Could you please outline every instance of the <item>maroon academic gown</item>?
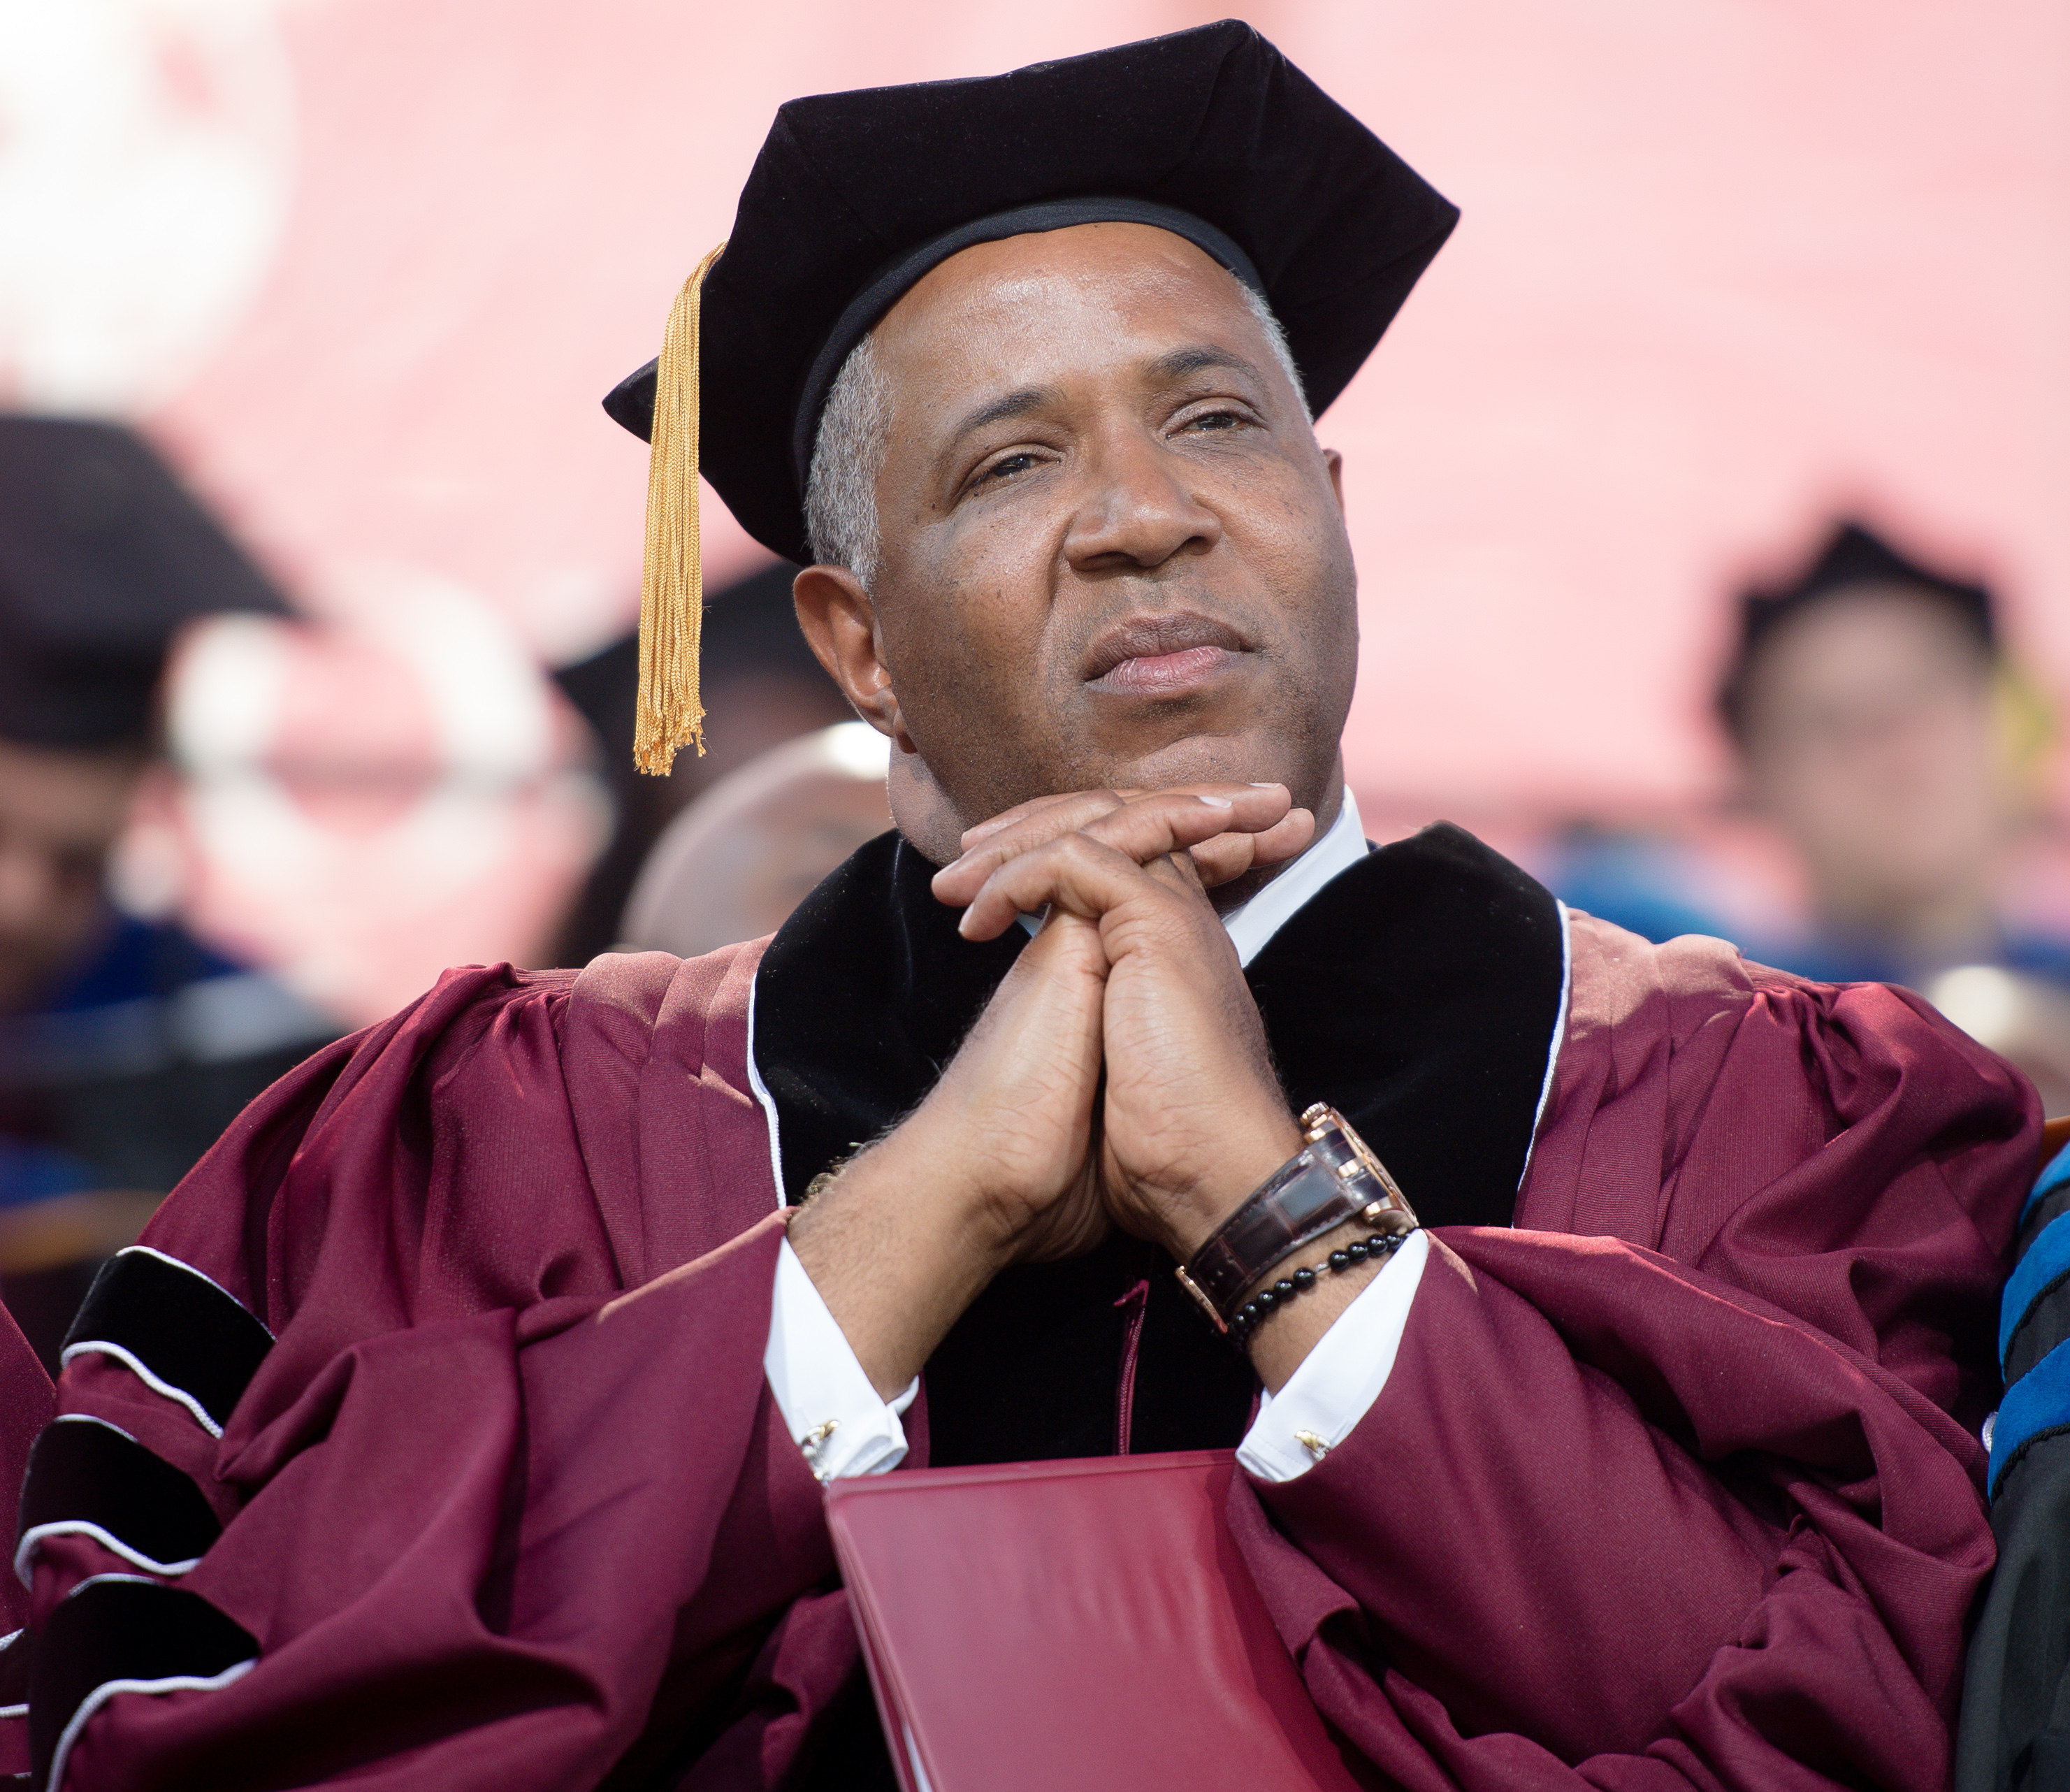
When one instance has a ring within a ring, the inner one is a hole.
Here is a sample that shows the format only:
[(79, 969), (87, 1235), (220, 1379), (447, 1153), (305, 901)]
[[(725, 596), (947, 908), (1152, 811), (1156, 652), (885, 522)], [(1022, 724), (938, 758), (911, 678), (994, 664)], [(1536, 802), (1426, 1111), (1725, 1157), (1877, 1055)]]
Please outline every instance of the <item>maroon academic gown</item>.
[[(856, 1686), (857, 1649), (813, 1481), (762, 1373), (781, 1215), (768, 1128), (749, 1075), (751, 996), (766, 941), (693, 959), (611, 955), (579, 973), (458, 969), (399, 1016), (322, 1054), (252, 1106), (149, 1226), (127, 1311), (59, 1381), (60, 1437), (80, 1517), (47, 1491), (32, 1557), (41, 1746), (76, 1792), (346, 1784), (370, 1788), (775, 1787), (804, 1772), (822, 1716)], [(1234, 1530), (1321, 1711), (1373, 1782), (1419, 1789), (1943, 1786), (1966, 1618), (1993, 1561), (1976, 1430), (1996, 1397), (1991, 1329), (2003, 1250), (2038, 1148), (2037, 1099), (2025, 1081), (1902, 991), (1809, 985), (1700, 938), (1659, 946), (1574, 915), (1551, 1081), (1527, 1120), (1514, 1225), (1440, 1227), (1388, 1385), (1349, 1438), (1295, 1482), (1237, 1483)], [(161, 1503), (124, 1515), (124, 1497), (163, 1469)]]

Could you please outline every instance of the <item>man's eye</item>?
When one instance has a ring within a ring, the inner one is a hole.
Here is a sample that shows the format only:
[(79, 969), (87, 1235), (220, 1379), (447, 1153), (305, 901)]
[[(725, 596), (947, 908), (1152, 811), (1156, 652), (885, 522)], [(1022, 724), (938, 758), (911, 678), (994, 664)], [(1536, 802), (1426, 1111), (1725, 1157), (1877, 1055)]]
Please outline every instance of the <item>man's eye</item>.
[(1188, 419), (1184, 427), (1189, 429), (1205, 430), (1225, 430), (1240, 426), (1244, 419), (1233, 411), (1219, 411), (1201, 415)]
[(1012, 455), (984, 469), (980, 476), (980, 482), (1010, 477), (1037, 464), (1037, 457), (1031, 453), (1024, 452)]

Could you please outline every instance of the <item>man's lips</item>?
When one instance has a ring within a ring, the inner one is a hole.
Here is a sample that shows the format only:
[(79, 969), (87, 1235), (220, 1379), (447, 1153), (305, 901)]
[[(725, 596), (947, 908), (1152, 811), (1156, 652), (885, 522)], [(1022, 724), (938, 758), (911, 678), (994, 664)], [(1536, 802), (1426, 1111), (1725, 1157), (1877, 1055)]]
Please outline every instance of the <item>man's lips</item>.
[(1236, 655), (1250, 652), (1250, 644), (1231, 626), (1194, 613), (1136, 617), (1104, 632), (1092, 644), (1085, 665), (1084, 681), (1095, 688), (1123, 694), (1165, 695), (1193, 689), (1214, 675)]

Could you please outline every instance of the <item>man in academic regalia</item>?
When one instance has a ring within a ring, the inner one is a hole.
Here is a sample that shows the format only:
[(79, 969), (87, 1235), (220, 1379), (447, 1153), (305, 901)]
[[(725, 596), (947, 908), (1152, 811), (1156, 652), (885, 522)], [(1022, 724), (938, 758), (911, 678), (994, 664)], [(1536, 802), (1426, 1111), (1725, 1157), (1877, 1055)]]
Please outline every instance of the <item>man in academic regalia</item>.
[(609, 402), (652, 443), (647, 754), (657, 764), (697, 720), (687, 674), (698, 463), (757, 538), (803, 560), (797, 609), (817, 656), (894, 748), (897, 832), (862, 849), (770, 939), (690, 960), (619, 955), (575, 973), (473, 968), (285, 1081), (241, 1119), (89, 1300), (23, 1496), (22, 1564), (35, 1586), (31, 1716), (38, 1773), (70, 1788), (857, 1786), (887, 1774), (823, 1518), (822, 1481), (912, 1465), (1240, 1446), (1231, 1526), (1324, 1718), (1365, 1779), (1414, 1787), (1940, 1786), (1967, 1613), (1991, 1562), (1976, 1433), (1996, 1393), (1990, 1316), (2040, 1118), (2024, 1081), (1899, 991), (1809, 985), (1699, 939), (1658, 948), (1578, 914), (1456, 828), (1368, 849), (1337, 755), (1356, 659), (1354, 584), (1335, 456), (1309, 423), (1357, 369), (1454, 222), (1452, 208), (1247, 27), (1228, 23), (993, 79), (800, 100), (783, 108), (742, 195), (731, 243), (679, 296), (663, 358)]

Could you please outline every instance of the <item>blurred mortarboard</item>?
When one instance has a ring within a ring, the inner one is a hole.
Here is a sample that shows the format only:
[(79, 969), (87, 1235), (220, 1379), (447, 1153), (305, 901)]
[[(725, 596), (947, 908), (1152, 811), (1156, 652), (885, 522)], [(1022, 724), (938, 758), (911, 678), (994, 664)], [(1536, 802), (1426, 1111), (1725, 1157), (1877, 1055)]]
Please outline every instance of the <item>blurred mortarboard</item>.
[(1749, 587), (1739, 597), (1740, 627), (1734, 655), (1720, 683), (1716, 702), (1720, 717), (1736, 738), (1744, 732), (1748, 684), (1755, 660), (1769, 639), (1785, 622), (1818, 602), (1842, 592), (1869, 587), (1897, 587), (1922, 594), (1945, 604), (1989, 657), (1998, 653), (1994, 602), (1988, 587), (1937, 571), (1906, 555), (1857, 520), (1837, 522), (1826, 542), (1794, 576), (1780, 585)]
[(604, 401), (612, 417), (652, 443), (640, 760), (652, 771), (698, 734), (695, 670), (698, 599), (696, 484), (700, 466), (751, 535), (784, 558), (808, 558), (803, 492), (821, 407), (846, 355), (914, 284), (950, 256), (984, 241), (1094, 222), (1152, 223), (1190, 240), (1266, 298), (1282, 324), (1312, 408), (1320, 413), (1351, 380), (1458, 219), (1455, 209), (1251, 27), (1229, 21), (995, 76), (808, 96), (782, 105), (740, 197), (732, 237), (698, 267), (677, 298), (661, 357), (624, 380)]
[[(706, 597), (701, 631), (705, 684), (715, 689), (734, 680), (771, 677), (790, 677), (833, 688), (797, 628), (791, 592), (795, 568), (785, 563), (764, 567)], [(637, 640), (629, 636), (552, 673), (556, 684), (612, 753), (608, 783), (620, 792), (618, 747), (634, 737), (637, 699)]]
[(157, 685), (173, 637), (184, 623), (225, 609), (283, 612), (280, 596), (141, 438), (121, 426), (76, 419), (0, 414), (0, 738), (50, 747), (90, 749), (141, 741), (149, 734)]

